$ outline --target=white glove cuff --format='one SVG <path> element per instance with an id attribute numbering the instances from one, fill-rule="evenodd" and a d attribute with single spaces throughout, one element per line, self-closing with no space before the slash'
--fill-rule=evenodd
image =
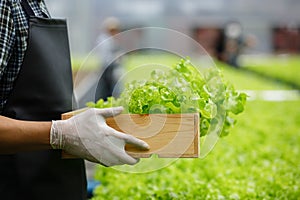
<path id="1" fill-rule="evenodd" d="M 62 132 L 59 127 L 59 125 L 60 121 L 54 121 L 53 119 L 52 124 L 50 132 L 50 145 L 51 145 L 53 149 L 62 149 L 63 147 L 63 136 Z"/>

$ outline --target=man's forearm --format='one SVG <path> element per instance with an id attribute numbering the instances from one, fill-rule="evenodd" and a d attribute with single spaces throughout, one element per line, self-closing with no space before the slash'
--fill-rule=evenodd
<path id="1" fill-rule="evenodd" d="M 23 151 L 42 150 L 47 149 L 51 149 L 49 142 L 50 138 L 50 134 L 51 122 L 40 122 L 26 121 L 16 120 L 2 116 L 0 116 L 0 154 L 8 154 L 15 153 Z"/>

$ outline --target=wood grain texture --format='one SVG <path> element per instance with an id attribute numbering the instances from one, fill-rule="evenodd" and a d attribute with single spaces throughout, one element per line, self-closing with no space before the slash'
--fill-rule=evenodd
<path id="1" fill-rule="evenodd" d="M 159 157 L 170 158 L 176 158 L 180 157 L 191 158 L 195 158 L 199 157 L 199 115 L 193 113 L 191 114 L 142 114 L 144 115 L 136 114 L 121 114 L 112 118 L 107 118 L 107 124 L 111 127 L 117 130 L 134 136 L 147 142 L 150 146 L 150 150 L 145 151 L 137 148 L 130 144 L 126 144 L 125 149 L 128 154 L 136 158 L 145 158 L 149 157 L 153 154 L 157 154 Z M 62 114 L 62 119 L 67 119 L 83 111 L 84 110 L 80 110 Z M 64 159 L 71 156 L 64 154 Z"/>

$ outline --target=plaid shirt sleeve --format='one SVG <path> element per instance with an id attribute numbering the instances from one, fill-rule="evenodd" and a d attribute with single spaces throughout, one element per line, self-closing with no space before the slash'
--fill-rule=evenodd
<path id="1" fill-rule="evenodd" d="M 9 52 L 11 51 L 13 43 L 15 30 L 14 29 L 13 19 L 11 11 L 11 7 L 9 1 L 6 0 L 0 1 L 0 80 L 8 63 L 9 57 Z"/>
<path id="2" fill-rule="evenodd" d="M 27 47 L 28 29 L 28 22 L 25 14 L 20 3 L 21 0 L 1 0 L 0 3 L 0 115 L 2 112 L 6 102 L 9 95 L 13 89 L 14 83 L 19 73 Z M 34 12 L 36 16 L 42 17 L 49 16 L 48 11 L 43 0 L 27 0 L 29 4 Z"/>

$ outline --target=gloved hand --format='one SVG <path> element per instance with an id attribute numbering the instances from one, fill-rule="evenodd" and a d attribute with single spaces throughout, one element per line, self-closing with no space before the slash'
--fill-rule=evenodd
<path id="1" fill-rule="evenodd" d="M 120 114 L 124 108 L 120 107 L 115 107 L 113 108 L 99 109 L 95 108 L 91 108 L 66 120 L 61 120 L 53 121 L 52 124 L 50 134 L 50 143 L 53 149 L 61 149 L 75 156 L 108 166 L 127 164 L 131 165 L 136 164 L 138 160 L 128 155 L 125 151 L 124 147 L 127 142 L 143 149 L 149 149 L 148 144 L 130 135 L 122 133 L 108 126 L 106 122 L 105 118 L 114 116 Z"/>

